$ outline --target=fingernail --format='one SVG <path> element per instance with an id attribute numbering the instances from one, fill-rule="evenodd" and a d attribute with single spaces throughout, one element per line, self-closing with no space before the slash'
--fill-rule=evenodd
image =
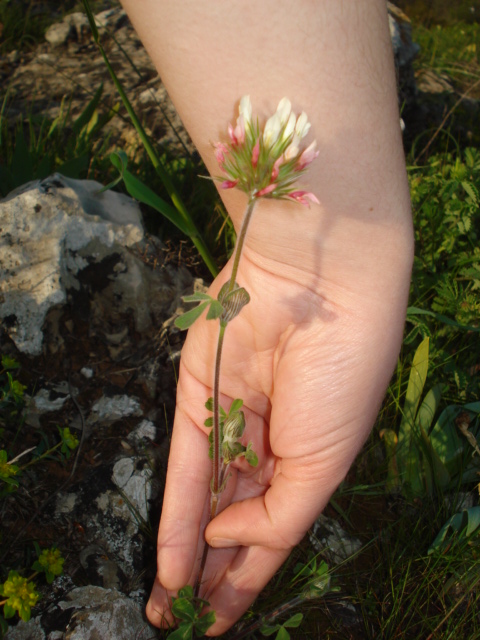
<path id="1" fill-rule="evenodd" d="M 214 537 L 209 541 L 210 546 L 217 548 L 228 548 L 238 546 L 240 546 L 239 542 L 231 539 L 222 538 L 218 537 Z"/>

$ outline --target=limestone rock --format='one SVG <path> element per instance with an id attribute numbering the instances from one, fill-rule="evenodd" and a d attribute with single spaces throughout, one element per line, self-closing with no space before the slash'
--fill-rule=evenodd
<path id="1" fill-rule="evenodd" d="M 6 633 L 5 640 L 128 640 L 142 637 L 155 638 L 159 635 L 146 621 L 140 604 L 116 590 L 91 585 L 73 589 L 60 600 L 50 606 L 43 614 L 32 619 L 27 623 L 21 622 Z"/>
<path id="2" fill-rule="evenodd" d="M 42 325 L 49 308 L 66 302 L 66 290 L 80 287 L 76 274 L 90 264 L 99 262 L 107 256 L 132 246 L 144 237 L 138 206 L 130 199 L 120 194 L 109 192 L 98 195 L 102 185 L 93 181 L 78 181 L 56 174 L 44 180 L 32 182 L 13 192 L 0 202 L 0 226 L 1 230 L 0 253 L 0 315 L 8 333 L 20 351 L 34 355 L 40 354 L 42 342 Z"/>

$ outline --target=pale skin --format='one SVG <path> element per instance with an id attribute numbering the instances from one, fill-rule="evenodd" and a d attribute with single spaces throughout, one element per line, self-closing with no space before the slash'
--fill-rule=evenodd
<path id="1" fill-rule="evenodd" d="M 208 635 L 220 635 L 241 616 L 310 527 L 348 471 L 372 427 L 395 364 L 401 343 L 413 252 L 411 216 L 397 104 L 394 69 L 384 0 L 298 0 L 294 3 L 283 0 L 208 0 L 198 1 L 122 0 L 210 173 L 219 175 L 211 143 L 225 139 L 227 122 L 233 121 L 240 96 L 250 94 L 254 112 L 261 120 L 272 114 L 283 95 L 291 99 L 295 113 L 305 110 L 313 127 L 306 143 L 316 138 L 320 154 L 299 186 L 313 192 L 321 202 L 308 209 L 296 203 L 262 201 L 255 212 L 248 233 L 237 281 L 250 292 L 251 301 L 228 327 L 224 346 L 221 376 L 221 404 L 227 409 L 233 398 L 243 398 L 246 409 L 245 443 L 252 440 L 260 461 L 256 470 L 237 463 L 222 498 L 222 512 L 207 526 L 205 538 L 215 549 L 209 555 L 202 588 L 218 618 Z M 211 473 L 204 403 L 211 394 L 218 323 L 201 319 L 190 329 L 182 354 L 168 475 L 158 541 L 158 573 L 147 608 L 148 618 L 159 627 L 169 618 L 169 594 L 194 581 L 201 552 Z M 221 194 L 238 232 L 247 198 L 231 190 Z M 208 291 L 214 296 L 230 275 L 231 262 L 222 271 Z"/>

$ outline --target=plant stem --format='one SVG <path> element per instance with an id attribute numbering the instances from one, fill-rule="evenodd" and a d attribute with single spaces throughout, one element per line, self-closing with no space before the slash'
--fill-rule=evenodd
<path id="1" fill-rule="evenodd" d="M 229 292 L 234 289 L 237 274 L 241 256 L 246 235 L 248 228 L 257 200 L 253 198 L 251 198 L 248 203 L 244 216 L 240 232 L 236 243 L 234 261 L 232 268 L 232 272 L 229 287 Z"/>
<path id="2" fill-rule="evenodd" d="M 226 467 L 222 459 L 222 448 L 219 405 L 221 360 L 225 331 L 228 323 L 220 318 L 220 325 L 215 362 L 213 394 L 213 458 L 212 465 L 213 469 L 210 493 L 210 512 L 208 521 L 206 526 L 214 519 L 217 514 L 219 499 L 224 487 Z M 234 289 L 241 256 L 246 235 L 256 202 L 255 198 L 250 198 L 244 215 L 240 232 L 237 238 L 232 273 L 230 278 L 228 292 Z M 209 545 L 205 540 L 200 565 L 195 585 L 194 594 L 198 598 L 208 555 Z"/>

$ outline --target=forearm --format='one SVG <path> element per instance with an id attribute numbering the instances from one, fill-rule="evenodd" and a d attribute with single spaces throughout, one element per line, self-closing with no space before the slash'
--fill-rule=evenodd
<path id="1" fill-rule="evenodd" d="M 322 255 L 321 275 L 331 282 L 334 269 L 342 281 L 362 273 L 370 280 L 380 261 L 392 265 L 392 272 L 408 272 L 412 242 L 408 191 L 399 123 L 394 69 L 384 0 L 324 0 L 320 2 L 264 0 L 197 1 L 122 0 L 210 173 L 218 174 L 211 143 L 224 137 L 227 122 L 233 119 L 240 96 L 249 93 L 256 113 L 270 115 L 281 97 L 288 96 L 297 112 L 307 111 L 321 156 L 309 169 L 307 187 L 321 200 L 321 206 L 310 212 L 290 203 L 262 202 L 262 211 L 249 233 L 249 246 L 262 260 L 262 268 L 281 260 L 286 269 L 298 270 L 300 253 L 304 271 L 319 274 L 318 255 Z M 238 228 L 245 204 L 243 193 L 222 192 L 228 210 Z M 390 284 L 387 279 L 380 286 L 387 288 Z"/>

